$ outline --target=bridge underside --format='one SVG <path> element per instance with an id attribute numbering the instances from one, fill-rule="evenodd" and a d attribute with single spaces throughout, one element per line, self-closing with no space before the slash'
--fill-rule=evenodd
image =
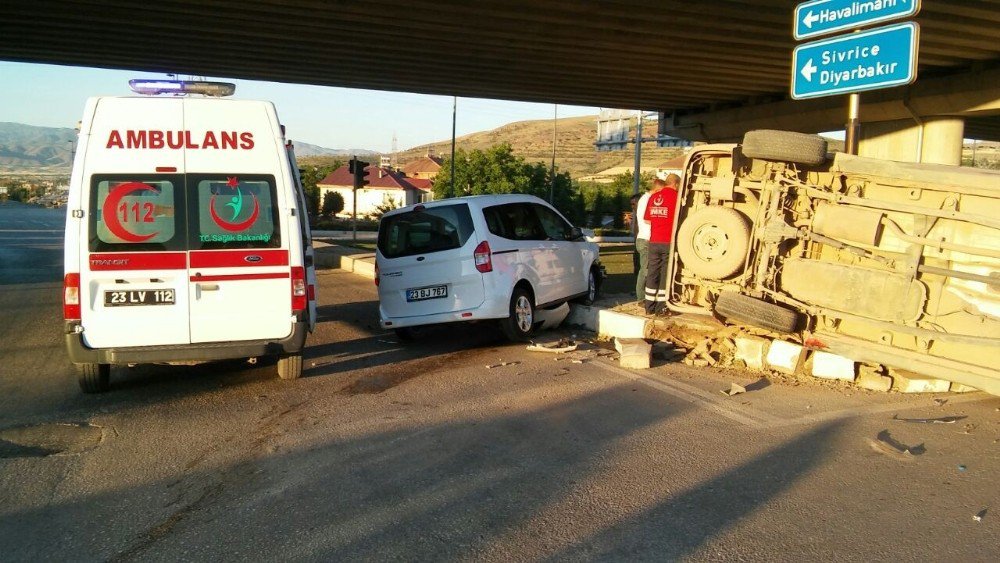
<path id="1" fill-rule="evenodd" d="M 338 0 L 159 0 L 155 2 L 38 0 L 0 3 L 0 59 L 424 93 L 655 110 L 673 116 L 671 132 L 687 138 L 732 138 L 772 116 L 788 129 L 819 131 L 843 126 L 843 98 L 804 102 L 788 101 L 794 0 L 712 0 L 606 0 L 582 2 L 573 0 Z M 961 115 L 969 136 L 999 140 L 996 69 L 1000 67 L 1000 41 L 996 41 L 1000 4 L 995 0 L 924 0 L 918 19 L 922 33 L 918 84 L 864 96 L 863 120 L 874 119 L 881 111 L 909 116 Z M 963 92 L 952 106 L 947 95 L 923 92 L 952 88 Z M 972 92 L 969 83 L 979 84 L 985 89 Z"/>

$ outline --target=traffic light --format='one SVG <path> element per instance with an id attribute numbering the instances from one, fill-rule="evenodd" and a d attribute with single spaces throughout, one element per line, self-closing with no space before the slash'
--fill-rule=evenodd
<path id="1" fill-rule="evenodd" d="M 369 174 L 366 168 L 368 167 L 370 163 L 360 160 L 354 157 L 349 162 L 349 170 L 353 177 L 353 186 L 355 190 L 362 188 L 370 182 L 366 179 Z"/>

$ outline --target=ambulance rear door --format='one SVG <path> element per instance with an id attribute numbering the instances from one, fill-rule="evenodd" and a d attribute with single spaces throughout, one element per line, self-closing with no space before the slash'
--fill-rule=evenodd
<path id="1" fill-rule="evenodd" d="M 272 104 L 232 100 L 188 99 L 185 103 L 185 124 L 195 146 L 186 150 L 189 239 L 190 330 L 192 343 L 281 339 L 289 335 L 293 327 L 291 258 L 288 213 L 290 193 L 280 130 Z"/>
<path id="2" fill-rule="evenodd" d="M 92 117 L 84 120 L 80 150 L 84 150 L 81 201 L 70 203 L 84 210 L 78 233 L 66 242 L 75 245 L 79 251 L 81 320 L 85 344 L 97 348 L 184 344 L 189 342 L 186 236 L 186 202 L 183 151 L 178 147 L 183 120 L 181 99 L 99 98 Z"/>

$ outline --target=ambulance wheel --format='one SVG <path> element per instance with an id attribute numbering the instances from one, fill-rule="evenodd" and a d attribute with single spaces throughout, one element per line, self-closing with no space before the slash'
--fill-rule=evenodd
<path id="1" fill-rule="evenodd" d="M 104 364 L 88 363 L 78 365 L 78 382 L 81 388 L 84 393 L 97 393 L 109 391 L 110 386 L 110 364 Z"/>
<path id="2" fill-rule="evenodd" d="M 277 363 L 277 371 L 280 378 L 284 380 L 300 379 L 302 372 L 302 354 L 293 354 L 291 355 L 284 355 L 279 357 Z"/>
<path id="3" fill-rule="evenodd" d="M 509 316 L 499 322 L 505 336 L 510 340 L 516 342 L 528 340 L 533 331 L 535 321 L 534 314 L 535 310 L 530 295 L 524 288 L 519 287 L 514 289 L 509 308 Z"/>

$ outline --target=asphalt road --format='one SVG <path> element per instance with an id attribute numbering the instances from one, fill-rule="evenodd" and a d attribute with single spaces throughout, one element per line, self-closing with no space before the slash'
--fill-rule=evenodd
<path id="1" fill-rule="evenodd" d="M 371 281 L 333 270 L 320 274 L 321 319 L 309 342 L 303 380 L 279 381 L 272 362 L 214 364 L 192 367 L 142 366 L 113 372 L 111 393 L 82 396 L 61 346 L 58 275 L 47 283 L 7 283 L 0 293 L 0 560 L 544 560 L 995 561 L 1000 543 L 1000 399 L 979 394 L 920 396 L 875 394 L 840 386 L 790 381 L 759 381 L 756 376 L 665 363 L 645 371 L 622 370 L 595 350 L 578 355 L 583 364 L 507 344 L 489 325 L 472 325 L 428 331 L 418 343 L 405 346 L 377 328 L 376 294 Z M 952 425 L 903 422 L 892 418 L 966 416 Z M 730 398 L 720 393 L 732 380 L 750 386 L 750 392 Z M 887 440 L 914 452 L 902 455 L 884 446 Z"/>
<path id="2" fill-rule="evenodd" d="M 44 282 L 62 279 L 65 209 L 50 209 L 14 202 L 0 202 L 0 286 L 16 283 Z"/>

